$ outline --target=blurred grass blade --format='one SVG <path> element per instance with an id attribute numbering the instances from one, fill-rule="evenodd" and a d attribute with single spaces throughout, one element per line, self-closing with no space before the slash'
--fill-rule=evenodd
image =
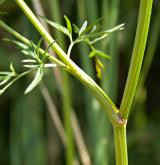
<path id="1" fill-rule="evenodd" d="M 82 132 L 80 128 L 78 120 L 75 113 L 73 112 L 72 111 L 72 115 L 71 117 L 73 130 L 75 138 L 75 139 L 77 146 L 81 161 L 83 165 L 91 165 L 91 160 L 89 155 L 88 150 L 86 147 L 84 139 L 82 135 Z"/>
<path id="2" fill-rule="evenodd" d="M 108 165 L 108 159 L 107 155 L 108 155 L 107 151 L 108 147 L 107 143 L 109 139 L 107 138 L 107 134 L 110 134 L 108 130 L 107 131 L 108 124 L 104 123 L 106 122 L 106 116 L 105 112 L 101 111 L 99 104 L 95 98 L 86 91 L 84 91 L 83 95 L 85 104 L 87 121 L 87 133 L 86 137 L 88 141 L 89 149 L 92 159 L 92 164 L 97 165 Z M 97 1 L 91 0 L 86 0 L 88 1 L 82 0 L 77 0 L 78 14 L 78 19 L 76 20 L 80 20 L 82 21 L 78 23 L 81 24 L 83 20 L 87 19 L 90 22 L 94 22 L 98 17 Z M 80 51 L 83 69 L 93 78 L 95 78 L 92 62 L 90 59 L 85 57 L 85 54 L 89 54 L 89 52 L 88 48 L 84 45 L 80 45 Z M 91 28 L 90 24 L 87 28 L 90 26 L 90 27 L 89 31 L 93 29 L 93 25 Z M 99 21 L 102 20 L 101 18 Z M 95 23 L 94 23 L 94 24 L 98 25 Z M 88 13 L 88 18 L 87 16 Z"/>
<path id="3" fill-rule="evenodd" d="M 26 95 L 24 96 L 20 91 L 23 89 L 17 88 L 18 89 L 12 96 L 13 101 L 11 105 L 12 105 L 12 107 L 10 117 L 10 163 L 13 165 L 36 165 L 34 164 L 40 165 L 44 165 L 48 163 L 47 159 L 46 140 L 44 134 L 44 124 L 45 126 L 44 119 L 43 105 L 42 104 L 43 102 L 37 91 L 35 91 L 30 95 Z M 24 84 L 23 80 L 20 84 Z"/>
<path id="4" fill-rule="evenodd" d="M 59 135 L 61 140 L 62 140 L 63 145 L 66 147 L 66 134 L 62 123 L 59 116 L 53 101 L 52 100 L 51 96 L 48 90 L 43 82 L 42 83 L 40 86 L 40 89 L 43 97 L 45 101 L 48 108 L 48 110 L 51 116 L 52 120 Z"/>
<path id="5" fill-rule="evenodd" d="M 118 85 L 118 66 L 119 62 L 118 51 L 118 34 L 113 33 L 111 36 L 110 34 L 106 40 L 104 39 L 101 44 L 102 51 L 106 52 L 111 55 L 111 60 L 107 61 L 108 60 L 103 60 L 104 67 L 103 71 L 103 76 L 101 84 L 103 89 L 107 92 L 114 102 L 116 102 Z M 102 23 L 102 27 L 106 29 L 107 28 L 115 27 L 112 29 L 108 31 L 121 30 L 122 27 L 123 29 L 124 24 L 119 24 L 121 25 L 115 26 L 118 24 L 119 10 L 119 0 L 113 0 L 111 1 L 107 0 L 103 0 L 102 3 L 102 14 L 104 17 L 105 18 Z M 107 153 L 101 155 L 103 165 L 105 162 L 106 161 L 108 165 L 112 162 L 110 158 L 111 157 L 111 153 L 109 150 L 109 148 L 113 145 L 109 143 L 105 145 L 106 149 L 104 149 Z M 105 136 L 107 137 L 106 140 L 110 140 L 111 136 L 111 125 L 104 119 L 103 118 L 104 122 L 102 125 L 102 136 L 103 134 L 103 129 L 106 128 L 107 135 L 106 133 Z"/>

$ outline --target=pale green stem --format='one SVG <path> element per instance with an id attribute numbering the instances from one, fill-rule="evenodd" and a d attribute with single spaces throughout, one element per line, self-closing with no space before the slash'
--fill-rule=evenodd
<path id="1" fill-rule="evenodd" d="M 138 95 L 143 88 L 144 88 L 145 82 L 147 78 L 149 70 L 150 70 L 155 53 L 158 42 L 159 37 L 160 33 L 160 20 L 159 22 L 160 14 L 160 0 L 158 3 L 156 14 L 152 23 L 152 26 L 150 32 L 150 36 L 148 42 L 148 46 L 146 51 L 144 60 L 142 68 L 142 72 L 139 80 L 136 94 L 133 104 L 132 108 L 133 110 L 138 102 L 139 102 L 138 97 L 139 99 Z"/>
<path id="2" fill-rule="evenodd" d="M 153 21 L 153 24 L 151 29 L 150 36 L 148 44 L 148 46 L 145 57 L 142 70 L 143 79 L 143 83 L 145 82 L 149 71 L 152 63 L 155 52 L 159 37 L 160 33 L 160 20 L 159 22 L 160 16 L 160 2 L 159 0 L 156 13 L 155 17 Z"/>
<path id="3" fill-rule="evenodd" d="M 120 116 L 125 119 L 127 119 L 132 104 L 136 89 L 139 77 L 145 50 L 146 44 L 149 28 L 151 13 L 152 6 L 153 0 L 141 0 L 140 3 L 139 15 L 138 19 L 138 23 L 135 41 L 133 50 L 131 62 L 128 75 L 127 81 L 124 92 L 120 108 Z"/>
<path id="4" fill-rule="evenodd" d="M 113 128 L 114 132 L 114 137 L 115 147 L 116 161 L 116 165 L 128 165 L 128 161 L 127 148 L 126 133 L 126 127 L 125 125 L 121 127 L 117 126 Z"/>
<path id="5" fill-rule="evenodd" d="M 71 55 L 71 51 L 74 45 L 74 42 L 71 42 L 69 46 L 67 54 L 69 58 Z"/>
<path id="6" fill-rule="evenodd" d="M 118 113 L 118 109 L 117 108 L 112 101 L 102 89 L 95 83 L 93 79 L 92 79 L 82 70 L 72 61 L 60 47 L 50 35 L 44 28 L 40 23 L 38 20 L 27 5 L 25 3 L 23 0 L 15 0 L 15 1 L 23 11 L 25 14 L 29 19 L 42 36 L 44 36 L 44 38 L 49 44 L 53 43 L 52 48 L 57 54 L 61 59 L 70 69 L 71 74 L 73 75 L 87 87 L 90 89 L 90 90 L 99 101 L 106 111 L 110 120 L 113 124 L 124 124 L 124 122 L 119 116 L 117 113 Z"/>
<path id="7" fill-rule="evenodd" d="M 140 5 L 139 13 L 137 30 L 136 35 L 131 62 L 129 70 L 129 72 L 125 89 L 120 109 L 120 115 L 123 119 L 127 120 L 130 109 L 135 93 L 138 81 L 142 63 L 144 54 L 144 50 L 145 50 L 149 27 L 151 13 L 152 5 L 153 0 L 141 0 Z M 116 156 L 116 165 L 128 165 L 127 150 L 126 133 L 126 129 L 125 125 L 118 127 L 114 127 L 115 150 Z"/>

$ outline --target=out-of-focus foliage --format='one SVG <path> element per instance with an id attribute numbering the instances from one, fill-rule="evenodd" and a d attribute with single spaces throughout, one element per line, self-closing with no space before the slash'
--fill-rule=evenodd
<path id="1" fill-rule="evenodd" d="M 65 164 L 65 150 L 55 128 L 48 115 L 46 105 L 38 88 L 34 91 L 27 95 L 23 95 L 23 92 L 30 81 L 30 77 L 24 77 L 15 84 L 4 94 L 0 98 L 0 164 L 5 165 L 29 165 L 36 164 L 41 165 L 52 164 L 61 165 Z M 96 50 L 102 50 L 110 55 L 112 59 L 104 62 L 104 68 L 101 76 L 102 80 L 96 79 L 96 58 L 88 59 L 89 49 L 82 44 L 73 48 L 73 52 L 71 58 L 99 83 L 109 94 L 115 101 L 118 106 L 123 93 L 133 46 L 139 5 L 139 0 L 125 0 L 120 2 L 116 0 L 99 0 L 101 1 L 89 0 L 86 1 L 82 0 L 63 0 L 59 2 L 61 7 L 60 16 L 62 19 L 65 14 L 76 24 L 82 25 L 85 20 L 89 20 L 89 24 L 95 21 L 99 18 L 103 17 L 100 25 L 103 29 L 107 29 L 119 24 L 125 23 L 125 28 L 122 32 L 112 35 L 99 44 L 95 44 Z M 159 36 L 160 26 L 156 18 L 159 17 L 158 11 L 160 11 L 160 2 L 155 0 L 154 4 L 148 43 L 146 51 L 146 59 L 152 52 L 154 57 L 145 81 L 138 88 L 130 117 L 128 128 L 128 141 L 129 165 L 135 164 L 156 165 L 160 164 L 160 133 L 159 129 L 160 123 L 160 105 L 159 101 L 160 97 L 160 88 L 159 84 L 160 80 L 158 73 L 160 69 L 159 42 L 160 44 Z M 114 159 L 114 147 L 112 131 L 110 125 L 96 100 L 85 90 L 77 80 L 71 77 L 70 82 L 73 107 L 77 115 L 91 158 L 93 164 L 97 165 L 102 164 L 106 165 L 115 164 Z M 13 0 L 7 0 L 0 5 L 0 18 L 16 30 L 30 39 L 37 43 L 40 37 L 35 30 L 15 4 Z M 14 38 L 0 28 L 0 71 L 7 70 L 11 60 L 19 73 L 24 71 L 18 62 L 22 60 L 22 56 L 17 48 L 11 44 L 5 42 L 1 39 L 6 38 Z M 62 108 L 62 99 L 56 85 L 56 80 L 53 75 L 53 73 L 48 71 L 45 76 L 44 79 L 61 118 L 63 117 Z M 57 0 L 42 0 L 43 7 L 47 18 L 52 18 L 53 6 L 49 5 Z M 65 46 L 71 44 L 66 39 Z M 150 59 L 146 64 L 150 63 L 153 58 L 148 58 Z M 79 159 L 78 152 L 75 150 L 77 158 Z M 32 1 L 28 1 L 29 5 L 32 6 Z M 56 32 L 51 29 L 53 36 Z M 142 78 L 145 71 L 142 70 Z M 56 38 L 59 43 L 61 39 Z M 79 56 L 74 56 L 74 54 L 79 54 Z M 63 25 L 67 24 L 64 20 Z M 154 47 L 155 50 L 149 51 Z"/>

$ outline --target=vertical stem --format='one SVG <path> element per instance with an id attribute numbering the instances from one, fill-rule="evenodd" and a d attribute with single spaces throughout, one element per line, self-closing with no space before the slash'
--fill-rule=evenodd
<path id="1" fill-rule="evenodd" d="M 114 137 L 115 147 L 116 161 L 116 165 L 128 165 L 128 161 L 127 148 L 126 131 L 126 125 L 122 126 L 116 126 L 112 129 L 114 129 Z"/>
<path id="2" fill-rule="evenodd" d="M 134 46 L 133 50 L 132 57 L 129 70 L 127 81 L 124 92 L 120 108 L 120 114 L 122 118 L 127 119 L 129 114 L 130 109 L 132 104 L 136 89 L 140 73 L 145 50 L 146 44 L 149 28 L 151 13 L 152 6 L 153 0 L 141 0 L 140 2 L 140 6 L 139 13 L 137 29 Z"/>
<path id="3" fill-rule="evenodd" d="M 146 79 L 152 63 L 156 48 L 156 46 L 157 46 L 160 34 L 160 20 L 159 22 L 160 16 L 160 1 L 158 1 L 156 14 L 153 21 L 151 30 L 150 35 L 149 41 L 148 44 L 148 50 L 147 48 L 146 53 L 144 61 L 142 70 L 143 78 L 143 83 L 144 83 Z"/>
<path id="4" fill-rule="evenodd" d="M 132 110 L 131 111 L 135 109 L 135 106 L 139 105 L 139 104 L 142 100 L 141 98 L 139 101 L 139 93 L 142 93 L 143 89 L 144 89 L 146 80 L 148 75 L 149 70 L 150 70 L 155 53 L 157 45 L 160 43 L 158 43 L 160 32 L 160 20 L 159 22 L 160 14 L 160 1 L 158 1 L 156 12 L 156 13 L 153 19 L 152 26 L 150 32 L 150 36 L 148 40 L 147 47 L 143 64 L 142 68 L 142 72 L 139 80 L 137 89 L 134 101 L 132 106 Z M 147 99 L 144 99 L 144 103 L 146 100 Z M 137 117 L 139 116 L 137 115 L 136 115 Z"/>
<path id="5" fill-rule="evenodd" d="M 123 119 L 127 119 L 129 114 L 131 105 L 133 101 L 134 96 L 138 81 L 141 68 L 144 55 L 149 28 L 151 13 L 152 6 L 153 0 L 141 0 L 140 2 L 140 6 L 139 13 L 137 29 L 134 46 L 132 54 L 132 57 L 130 66 L 127 80 L 124 93 L 121 104 L 120 109 L 120 114 Z M 123 127 L 114 127 L 115 148 L 116 158 L 116 165 L 128 165 L 127 147 L 126 136 L 126 126 L 121 126 Z"/>

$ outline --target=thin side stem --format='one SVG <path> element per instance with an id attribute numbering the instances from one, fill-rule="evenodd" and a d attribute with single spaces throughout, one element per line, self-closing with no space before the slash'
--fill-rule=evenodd
<path id="1" fill-rule="evenodd" d="M 71 51 L 74 45 L 74 42 L 71 42 L 71 44 L 69 46 L 67 54 L 70 58 L 71 55 Z"/>
<path id="2" fill-rule="evenodd" d="M 20 34 L 11 28 L 2 21 L 0 19 L 0 26 L 15 37 L 24 43 L 29 46 L 31 46 L 31 42 L 25 37 Z M 51 55 L 52 54 L 47 53 L 46 54 L 51 61 L 56 64 L 63 67 L 66 67 L 66 65 L 62 62 L 56 58 Z M 41 55 L 45 54 L 45 50 L 44 50 L 40 48 L 38 49 L 39 53 L 43 54 Z M 35 47 L 37 46 L 35 45 L 34 45 Z"/>
<path id="3" fill-rule="evenodd" d="M 120 108 L 120 116 L 125 119 L 127 119 L 135 93 L 139 77 L 145 50 L 146 44 L 149 28 L 151 13 L 152 6 L 153 0 L 141 0 L 140 2 L 140 6 L 139 13 L 137 30 L 135 40 L 132 56 L 127 81 L 124 92 Z"/>
<path id="4" fill-rule="evenodd" d="M 52 44 L 52 48 L 66 65 L 70 68 L 70 73 L 76 77 L 82 83 L 87 87 L 90 89 L 90 90 L 99 101 L 106 111 L 111 122 L 115 124 L 124 124 L 124 122 L 119 116 L 117 113 L 119 112 L 117 108 L 112 101 L 104 91 L 96 84 L 94 80 L 90 77 L 73 62 L 60 47 L 50 35 L 44 28 L 40 23 L 33 13 L 23 0 L 15 0 L 15 1 L 23 11 L 35 27 L 44 38 L 49 44 Z"/>
<path id="5" fill-rule="evenodd" d="M 113 128 L 114 130 L 114 137 L 115 147 L 116 161 L 116 165 L 128 165 L 128 161 L 127 148 L 126 132 L 126 126 L 122 126 L 122 127 L 117 126 Z"/>

